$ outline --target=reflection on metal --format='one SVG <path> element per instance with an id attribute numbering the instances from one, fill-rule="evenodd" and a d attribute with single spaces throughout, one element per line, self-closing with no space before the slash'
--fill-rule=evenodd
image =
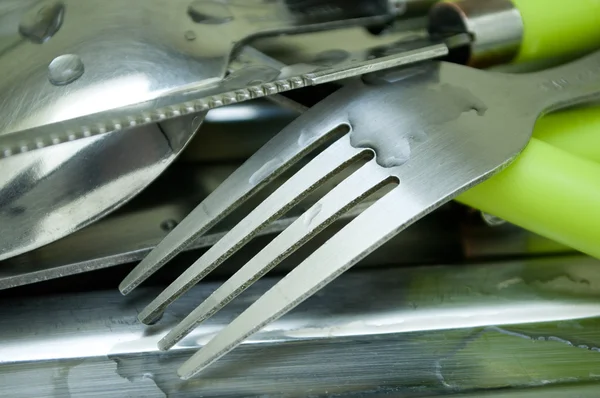
<path id="1" fill-rule="evenodd" d="M 185 359 L 276 281 L 264 278 L 166 354 L 157 351 L 156 342 L 217 285 L 203 282 L 171 307 L 161 324 L 147 329 L 136 321 L 137 309 L 159 290 L 141 288 L 125 299 L 115 290 L 23 299 L 7 298 L 0 302 L 0 359 L 0 392 L 4 397 L 17 390 L 20 396 L 44 396 L 58 393 L 62 396 L 123 396 L 124 392 L 168 397 L 278 395 L 385 394 L 431 396 L 461 393 L 465 396 L 482 396 L 487 391 L 494 397 L 529 397 L 532 390 L 553 398 L 552 392 L 586 391 L 584 383 L 600 381 L 600 263 L 584 257 L 479 264 L 362 271 L 348 272 L 292 312 L 269 326 L 207 371 L 202 379 L 181 381 L 174 371 Z"/>
<path id="2" fill-rule="evenodd" d="M 202 120 L 191 115 L 159 124 L 132 129 L 122 133 L 102 135 L 46 148 L 0 160 L 0 260 L 33 250 L 70 234 L 109 214 L 138 194 L 172 164 L 200 126 Z"/>
<path id="3" fill-rule="evenodd" d="M 464 51 L 460 51 L 454 54 L 457 62 L 481 68 L 492 65 L 508 63 L 517 55 L 522 41 L 524 28 L 523 21 L 519 11 L 510 0 L 489 0 L 485 1 L 473 0 L 442 1 L 433 6 L 429 14 L 429 29 L 435 34 L 455 34 L 459 32 L 469 33 L 474 39 L 470 45 Z"/>
<path id="4" fill-rule="evenodd" d="M 368 8 L 350 18 L 336 13 L 304 14 L 296 12 L 284 1 L 213 1 L 172 0 L 167 7 L 159 0 L 138 0 L 125 3 L 119 0 L 86 1 L 66 0 L 59 2 L 47 1 L 42 4 L 6 0 L 0 6 L 0 22 L 14 21 L 0 28 L 0 69 L 8 72 L 0 82 L 3 99 L 0 103 L 2 113 L 11 116 L 0 120 L 0 157 L 11 157 L 23 152 L 95 135 L 154 123 L 307 85 L 319 84 L 337 78 L 339 74 L 355 76 L 373 68 L 378 69 L 445 55 L 448 50 L 446 44 L 429 42 L 427 48 L 406 56 L 400 48 L 396 55 L 379 58 L 363 47 L 350 59 L 332 67 L 302 64 L 282 69 L 271 69 L 269 74 L 258 80 L 252 78 L 253 68 L 238 69 L 234 79 L 228 79 L 233 56 L 246 51 L 242 46 L 257 38 L 377 25 L 391 21 L 393 16 L 387 7 L 372 8 L 370 2 L 364 2 Z M 58 86 L 48 84 L 48 66 L 56 57 L 69 54 L 80 60 L 57 80 L 52 72 L 49 80 Z"/>
<path id="5" fill-rule="evenodd" d="M 229 165 L 197 166 L 192 163 L 176 164 L 166 170 L 162 176 L 130 203 L 117 212 L 53 243 L 0 262 L 0 290 L 139 261 L 168 233 L 168 229 L 180 221 L 210 192 L 238 166 L 234 163 Z M 454 262 L 466 259 L 494 258 L 510 256 L 564 254 L 573 250 L 509 224 L 491 228 L 483 226 L 479 218 L 470 220 L 453 206 L 449 206 L 414 225 L 360 263 L 357 267 L 384 265 L 441 262 Z M 252 256 L 270 239 L 289 225 L 321 195 L 317 194 L 308 198 L 300 207 L 292 210 L 288 215 L 273 223 L 258 235 L 263 237 L 249 245 L 248 251 L 236 260 L 227 262 L 220 267 L 220 276 L 232 275 L 243 262 Z M 222 147 L 221 156 L 229 156 L 226 145 L 217 141 L 233 139 L 239 143 L 244 142 L 244 137 L 251 140 L 237 149 L 244 152 L 251 144 L 262 145 L 255 136 L 242 129 L 237 133 L 216 134 L 221 127 L 207 123 L 198 149 L 215 149 L 211 155 L 217 154 Z M 344 226 L 364 208 L 370 205 L 369 201 L 350 212 L 339 222 L 323 232 L 321 237 L 300 252 L 309 253 Z M 214 233 L 202 237 L 186 250 L 204 249 L 212 245 L 222 237 L 238 219 L 224 220 Z M 276 268 L 279 272 L 288 271 L 303 257 L 299 254 Z M 182 271 L 181 267 L 189 265 L 186 259 L 181 259 L 179 267 L 167 267 L 172 280 Z M 272 191 L 268 190 L 247 205 L 249 210 Z M 197 157 L 204 159 L 204 155 L 200 151 L 188 154 L 189 158 Z"/>

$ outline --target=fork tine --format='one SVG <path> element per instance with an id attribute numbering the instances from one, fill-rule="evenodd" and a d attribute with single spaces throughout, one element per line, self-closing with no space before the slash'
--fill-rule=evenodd
<path id="1" fill-rule="evenodd" d="M 179 377 L 189 379 L 233 349 L 248 337 L 295 307 L 412 223 L 449 200 L 455 195 L 457 190 L 446 191 L 444 195 L 440 195 L 440 189 L 422 188 L 416 193 L 414 187 L 407 187 L 401 178 L 399 185 L 358 216 L 324 244 L 262 296 L 181 366 L 178 370 Z"/>
<path id="2" fill-rule="evenodd" d="M 215 313 L 288 256 L 338 218 L 351 207 L 390 181 L 390 176 L 388 171 L 377 165 L 375 161 L 371 160 L 344 180 L 327 194 L 280 234 L 201 304 L 159 342 L 159 348 L 166 350 L 173 346 L 201 322 Z"/>
<path id="3" fill-rule="evenodd" d="M 146 323 L 151 322 L 161 314 L 167 306 L 181 296 L 250 240 L 262 228 L 279 217 L 315 189 L 325 180 L 336 174 L 348 164 L 370 150 L 351 147 L 349 135 L 345 135 L 318 155 L 283 184 L 214 245 L 141 311 L 138 317 L 141 322 Z"/>
<path id="4" fill-rule="evenodd" d="M 242 203 L 255 194 L 267 184 L 317 147 L 340 126 L 345 125 L 345 120 L 334 110 L 321 107 L 313 112 L 317 117 L 302 115 L 293 121 L 252 156 L 230 176 L 171 231 L 120 283 L 119 289 L 124 295 L 129 293 L 174 257 L 190 243 L 205 233 Z"/>

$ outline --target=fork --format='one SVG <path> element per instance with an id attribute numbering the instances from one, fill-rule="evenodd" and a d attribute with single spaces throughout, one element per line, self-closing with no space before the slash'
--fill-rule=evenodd
<path id="1" fill-rule="evenodd" d="M 565 57 L 570 54 L 590 51 L 596 40 L 593 19 L 589 19 L 591 8 L 588 2 L 581 0 L 572 3 L 568 15 L 545 13 L 547 4 L 541 0 L 527 2 L 525 11 L 521 13 L 521 0 L 480 1 L 476 0 L 462 0 L 453 2 L 440 1 L 435 4 L 428 15 L 430 38 L 443 38 L 442 42 L 429 46 L 418 47 L 417 41 L 411 44 L 406 52 L 388 59 L 384 56 L 375 64 L 360 62 L 352 72 L 344 67 L 321 74 L 313 74 L 299 78 L 322 83 L 355 77 L 362 74 L 414 63 L 447 55 L 456 61 L 471 65 L 502 63 L 514 59 L 543 61 L 547 58 Z M 253 158 L 216 192 L 202 203 L 145 258 L 122 282 L 119 287 L 122 294 L 127 294 L 168 262 L 189 244 L 205 233 L 223 218 L 293 164 L 301 157 L 321 144 L 316 136 L 314 142 L 306 138 L 310 135 L 308 128 L 300 139 L 303 143 L 298 146 L 294 137 L 271 143 Z M 569 29 L 569 44 L 564 46 L 556 46 L 549 38 L 554 37 L 552 29 L 559 22 Z M 380 57 L 388 52 L 383 48 L 377 51 L 369 51 L 358 57 L 364 61 L 381 51 Z M 281 98 L 265 86 L 263 96 L 281 102 Z M 311 114 L 323 119 L 323 129 L 328 119 L 325 111 L 319 116 L 314 109 Z M 493 39 L 489 36 L 490 32 L 504 32 Z M 466 30 L 456 27 L 459 20 Z M 304 127 L 295 124 L 287 130 Z M 528 34 L 522 35 L 526 25 Z M 262 54 L 256 65 L 261 65 Z M 520 39 L 506 41 L 508 37 Z M 248 180 L 248 185 L 239 183 Z M 269 157 L 278 152 L 279 156 Z M 464 35 L 468 37 L 466 46 Z M 266 63 L 272 66 L 273 60 Z M 271 214 L 276 219 L 278 214 Z"/>
<path id="2" fill-rule="evenodd" d="M 180 378 L 190 378 L 231 350 L 252 334 L 289 311 L 394 236 L 425 215 L 508 166 L 527 145 L 537 118 L 544 113 L 598 97 L 600 90 L 600 51 L 564 66 L 541 72 L 524 75 L 493 73 L 445 62 L 429 61 L 414 66 L 381 72 L 352 80 L 295 120 L 254 155 L 203 202 L 181 225 L 180 232 L 192 228 L 202 234 L 232 210 L 303 157 L 314 151 L 328 139 L 333 141 L 256 208 L 170 285 L 140 313 L 139 319 L 147 324 L 155 321 L 169 304 L 183 294 L 248 241 L 262 228 L 280 216 L 323 183 L 360 159 L 365 163 L 324 196 L 245 265 L 159 342 L 160 349 L 169 349 L 201 322 L 211 316 L 287 256 L 364 198 L 390 184 L 394 186 L 306 259 L 179 368 Z M 181 234 L 173 233 L 164 240 L 174 247 Z M 130 278 L 121 285 L 122 292 L 131 287 Z"/>

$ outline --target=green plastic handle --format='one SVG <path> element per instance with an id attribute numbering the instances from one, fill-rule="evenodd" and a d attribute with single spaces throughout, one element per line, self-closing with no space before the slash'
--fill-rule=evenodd
<path id="1" fill-rule="evenodd" d="M 600 107 L 596 106 L 589 106 L 580 108 L 565 110 L 547 115 L 539 120 L 536 124 L 533 136 L 554 146 L 585 159 L 589 159 L 600 163 Z"/>
<path id="2" fill-rule="evenodd" d="M 514 62 L 520 62 L 556 58 L 587 52 L 600 46 L 600 0 L 572 0 L 568 1 L 552 0 L 511 0 L 520 13 L 523 21 L 524 29 L 521 47 Z"/>
<path id="3" fill-rule="evenodd" d="M 574 110 L 549 115 L 539 121 L 535 129 L 535 135 L 523 152 L 508 168 L 459 196 L 457 201 L 497 216 L 507 221 L 540 235 L 573 248 L 594 257 L 600 258 L 600 144 L 600 107 L 583 110 Z"/>

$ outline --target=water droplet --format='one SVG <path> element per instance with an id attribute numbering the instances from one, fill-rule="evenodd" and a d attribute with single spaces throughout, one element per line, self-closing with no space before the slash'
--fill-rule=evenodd
<path id="1" fill-rule="evenodd" d="M 309 145 L 315 141 L 319 136 L 319 135 L 314 132 L 315 131 L 304 129 L 301 133 L 298 139 L 298 145 L 303 148 Z"/>
<path id="2" fill-rule="evenodd" d="M 553 336 L 551 336 L 547 338 L 550 341 L 554 341 L 566 344 L 570 346 L 573 346 L 573 343 L 567 340 L 563 339 L 559 337 Z"/>
<path id="3" fill-rule="evenodd" d="M 41 44 L 45 42 L 53 36 L 60 28 L 63 21 L 65 6 L 60 2 L 50 1 L 39 3 L 24 14 L 19 24 L 19 33 L 24 37 L 35 43 Z"/>
<path id="4" fill-rule="evenodd" d="M 304 215 L 304 218 L 303 218 L 305 225 L 310 225 L 321 211 L 322 209 L 322 205 L 321 203 L 317 203 L 309 209 Z"/>
<path id="5" fill-rule="evenodd" d="M 195 0 L 188 6 L 188 14 L 193 21 L 197 23 L 208 24 L 221 24 L 229 22 L 233 20 L 233 16 L 230 11 L 227 5 L 214 1 L 204 0 Z"/>
<path id="6" fill-rule="evenodd" d="M 172 219 L 168 219 L 168 220 L 163 221 L 160 226 L 163 231 L 170 232 L 177 226 L 178 222 Z"/>
<path id="7" fill-rule="evenodd" d="M 387 151 L 379 150 L 380 146 L 374 147 L 376 155 L 376 159 L 377 163 L 386 168 L 401 166 L 409 161 L 411 157 L 411 146 L 407 137 L 400 137 L 393 145 L 393 150 Z M 366 145 L 366 147 L 371 147 L 370 145 Z"/>
<path id="8" fill-rule="evenodd" d="M 281 71 L 275 68 L 267 66 L 250 66 L 248 67 L 234 71 L 225 77 L 222 83 L 225 87 L 235 89 L 246 86 L 258 85 L 276 80 L 281 73 Z"/>
<path id="9" fill-rule="evenodd" d="M 274 171 L 280 166 L 281 162 L 280 158 L 274 158 L 267 162 L 249 178 L 249 184 L 256 185 L 262 181 L 270 175 Z"/>
<path id="10" fill-rule="evenodd" d="M 471 111 L 475 111 L 478 116 L 484 116 L 487 110 L 487 106 L 486 105 L 481 103 L 471 105 L 469 110 Z"/>
<path id="11" fill-rule="evenodd" d="M 189 30 L 184 33 L 185 40 L 192 41 L 196 39 L 196 37 L 197 37 L 195 32 L 191 30 Z"/>
<path id="12" fill-rule="evenodd" d="M 506 221 L 498 217 L 488 213 L 482 212 L 481 211 L 481 216 L 484 221 L 488 226 L 492 226 L 493 227 L 502 225 L 506 223 Z"/>
<path id="13" fill-rule="evenodd" d="M 81 77 L 84 72 L 84 65 L 79 56 L 72 54 L 66 54 L 57 57 L 48 65 L 48 76 L 51 83 L 58 86 L 69 84 Z"/>

